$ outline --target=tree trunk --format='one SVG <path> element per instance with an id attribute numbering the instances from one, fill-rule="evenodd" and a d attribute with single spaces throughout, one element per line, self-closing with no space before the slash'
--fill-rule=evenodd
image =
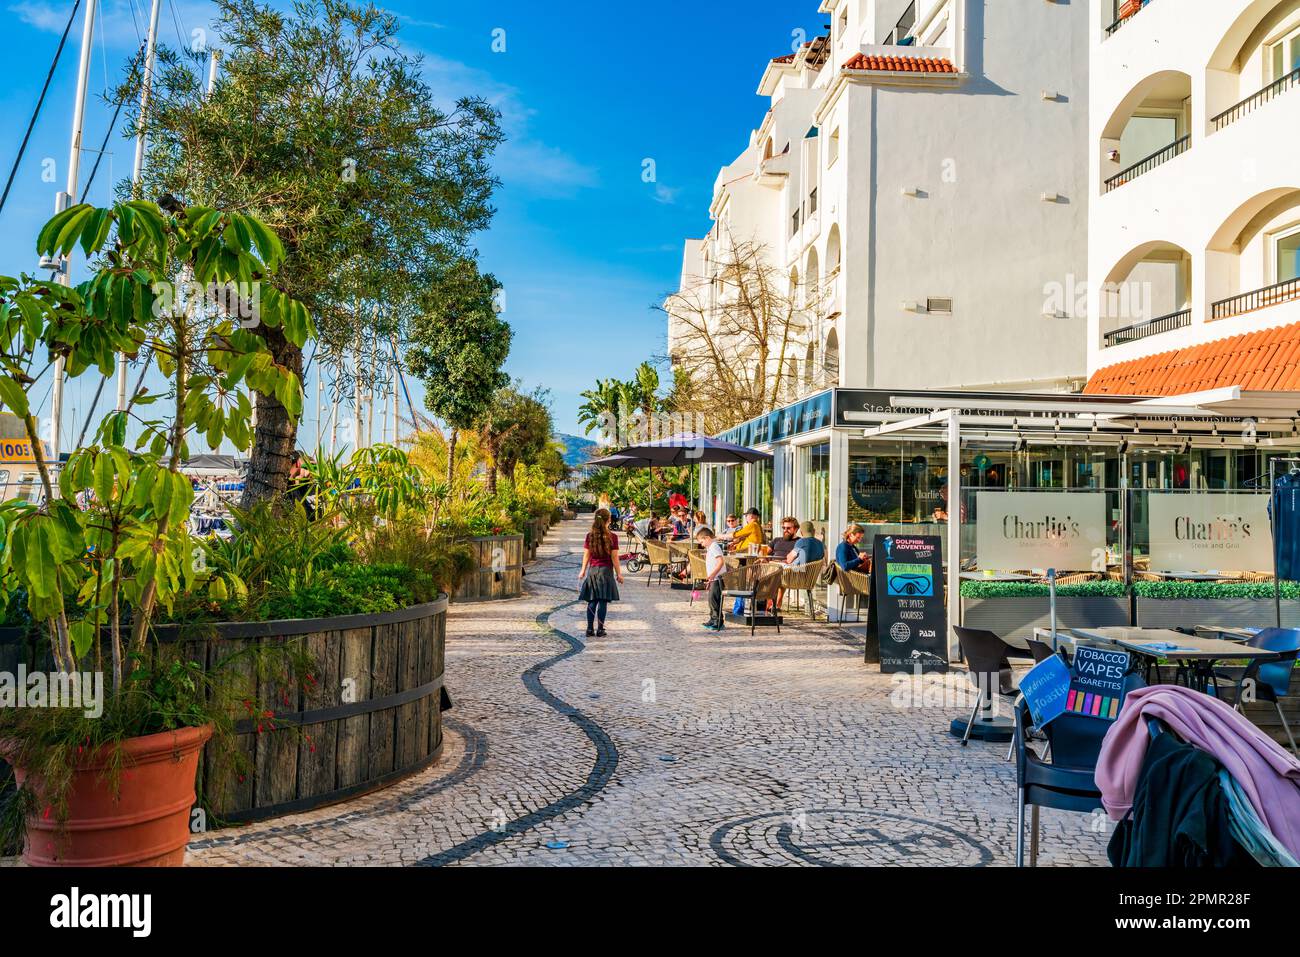
<path id="1" fill-rule="evenodd" d="M 288 486 L 288 476 L 297 437 L 297 424 L 276 396 L 255 393 L 257 421 L 249 469 L 240 508 L 247 509 L 257 502 L 283 494 Z M 257 330 L 265 341 L 276 363 L 285 367 L 301 379 L 303 359 L 302 350 L 286 339 L 280 329 L 263 326 Z"/>
<path id="2" fill-rule="evenodd" d="M 447 484 L 449 493 L 454 489 L 455 467 L 455 453 L 458 436 L 458 430 L 453 427 L 450 431 L 448 443 Z"/>

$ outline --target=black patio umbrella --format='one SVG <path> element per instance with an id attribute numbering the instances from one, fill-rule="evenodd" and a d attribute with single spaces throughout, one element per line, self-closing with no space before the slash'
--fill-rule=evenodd
<path id="1" fill-rule="evenodd" d="M 646 468 L 714 464 L 731 465 L 751 463 L 773 459 L 772 454 L 726 442 L 697 432 L 684 432 L 659 440 L 625 448 L 611 455 L 588 461 L 590 465 L 625 468 Z M 650 507 L 653 501 L 653 474 L 651 470 Z"/>

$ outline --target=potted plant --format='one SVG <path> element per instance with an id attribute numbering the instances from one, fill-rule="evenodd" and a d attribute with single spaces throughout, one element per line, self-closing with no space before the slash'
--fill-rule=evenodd
<path id="1" fill-rule="evenodd" d="M 6 802 L 5 829 L 25 829 L 25 859 L 32 864 L 179 864 L 184 860 L 199 748 L 231 723 L 221 670 L 158 647 L 151 637 L 155 618 L 181 596 L 204 590 L 215 598 L 244 587 L 236 577 L 212 574 L 187 526 L 194 489 L 180 469 L 193 436 L 215 449 L 226 439 L 242 450 L 250 445 L 248 389 L 274 393 L 295 416 L 301 410 L 301 385 L 295 373 L 277 363 L 248 325 L 264 323 L 300 346 L 314 333 L 308 311 L 273 284 L 284 251 L 275 235 L 255 218 L 211 209 L 133 200 L 102 209 L 81 204 L 59 213 L 40 231 L 38 253 L 66 257 L 79 244 L 93 266 L 89 280 L 72 289 L 47 280 L 0 278 L 0 402 L 24 422 L 40 474 L 43 502 L 0 502 L 2 599 L 19 588 L 41 635 L 48 688 L 80 692 L 73 707 L 0 708 L 0 753 L 14 768 L 17 787 Z M 113 374 L 117 352 L 147 357 L 169 381 L 168 413 L 149 419 L 141 413 L 159 397 L 139 389 L 125 410 L 108 415 L 90 445 L 75 450 L 56 478 L 44 455 L 29 394 L 43 364 L 59 360 L 66 375 Z M 127 422 L 136 421 L 141 435 L 133 448 L 127 446 Z"/>

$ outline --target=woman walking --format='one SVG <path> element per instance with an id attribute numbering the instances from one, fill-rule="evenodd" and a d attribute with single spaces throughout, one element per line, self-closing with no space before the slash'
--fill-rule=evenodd
<path id="1" fill-rule="evenodd" d="M 587 602 L 587 637 L 604 637 L 608 602 L 619 600 L 618 585 L 624 582 L 619 560 L 617 536 L 609 529 L 610 515 L 608 510 L 601 508 L 596 511 L 591 529 L 585 538 L 582 564 L 579 574 L 581 584 L 579 599 Z"/>

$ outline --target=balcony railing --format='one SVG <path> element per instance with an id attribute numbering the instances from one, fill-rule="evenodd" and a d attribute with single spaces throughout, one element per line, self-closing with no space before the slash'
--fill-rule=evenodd
<path id="1" fill-rule="evenodd" d="M 1268 102 L 1300 85 L 1300 67 L 1211 119 L 1211 123 L 1216 132 L 1224 128 Z"/>
<path id="2" fill-rule="evenodd" d="M 1191 310 L 1187 309 L 1117 329 L 1104 335 L 1104 347 L 1110 347 L 1185 327 L 1191 324 Z"/>
<path id="3" fill-rule="evenodd" d="M 1240 315 L 1289 301 L 1300 299 L 1300 277 L 1260 289 L 1245 293 L 1216 302 L 1212 306 L 1211 315 L 1212 319 L 1220 319 Z"/>
<path id="4" fill-rule="evenodd" d="M 1139 177 L 1185 152 L 1190 147 L 1190 135 L 1185 135 L 1173 143 L 1127 168 L 1105 181 L 1105 192 L 1108 193 L 1130 181 Z"/>
<path id="5" fill-rule="evenodd" d="M 1106 36 L 1110 37 L 1133 18 L 1139 12 L 1152 0 L 1143 0 L 1139 3 L 1134 0 L 1125 0 L 1118 7 L 1118 15 L 1116 21 L 1106 28 Z M 1123 10 L 1131 8 L 1129 13 L 1125 14 Z"/>

